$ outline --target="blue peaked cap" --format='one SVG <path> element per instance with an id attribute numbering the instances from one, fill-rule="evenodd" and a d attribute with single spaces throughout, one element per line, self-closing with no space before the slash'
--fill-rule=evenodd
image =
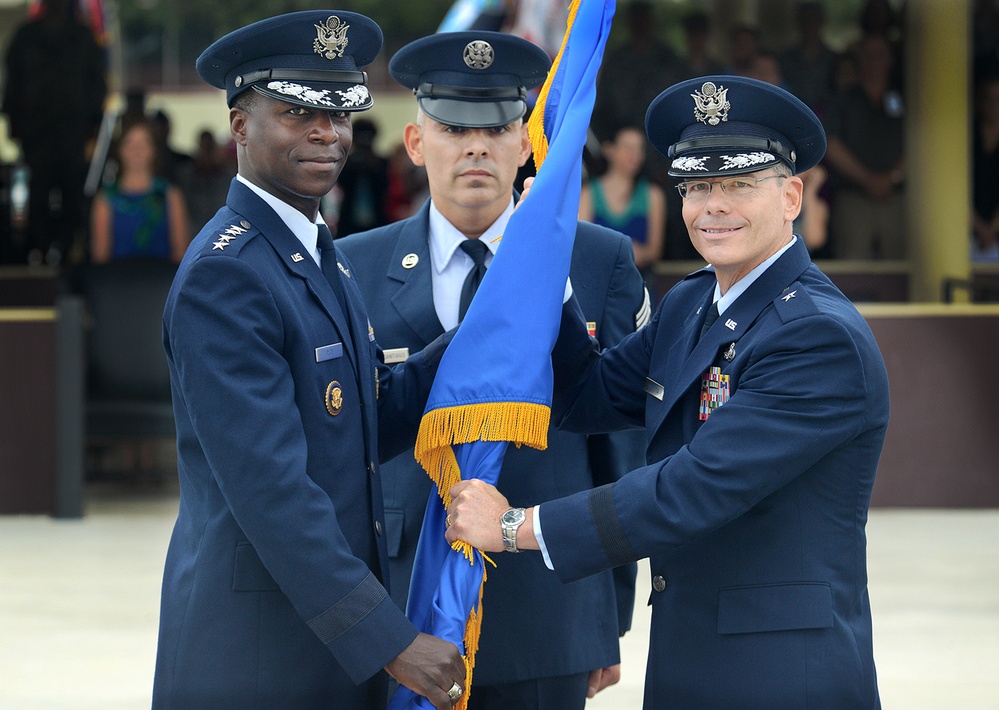
<path id="1" fill-rule="evenodd" d="M 739 76 L 708 76 L 678 83 L 661 93 L 651 104 L 646 114 L 646 129 L 650 142 L 671 161 L 669 175 L 684 179 L 696 177 L 715 177 L 756 172 L 784 162 L 795 175 L 817 164 L 826 152 L 826 137 L 821 122 L 803 102 L 785 90 L 766 82 Z"/>
<path id="2" fill-rule="evenodd" d="M 397 82 L 413 90 L 422 111 L 432 119 L 446 125 L 481 128 L 507 125 L 526 114 L 527 107 L 527 90 L 541 85 L 545 80 L 552 62 L 545 51 L 529 41 L 513 35 L 489 31 L 463 31 L 431 35 L 407 44 L 394 55 L 389 65 L 389 71 Z"/>
<path id="3" fill-rule="evenodd" d="M 276 99 L 298 105 L 329 110 L 358 111 L 369 109 L 373 102 L 367 87 L 367 75 L 359 69 L 370 64 L 380 50 L 383 42 L 381 29 L 374 21 L 360 14 L 338 10 L 310 10 L 289 13 L 262 20 L 234 31 L 217 40 L 202 53 L 196 63 L 197 72 L 208 84 L 226 91 L 227 104 L 231 107 L 236 96 L 249 88 Z"/>

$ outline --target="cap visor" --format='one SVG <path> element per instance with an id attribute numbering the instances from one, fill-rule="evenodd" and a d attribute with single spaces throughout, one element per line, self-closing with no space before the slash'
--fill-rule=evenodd
<path id="1" fill-rule="evenodd" d="M 507 125 L 522 117 L 526 112 L 526 105 L 523 100 L 494 102 L 486 101 L 463 101 L 451 99 L 425 97 L 418 100 L 420 107 L 425 114 L 434 120 L 446 125 L 475 128 L 497 127 Z"/>

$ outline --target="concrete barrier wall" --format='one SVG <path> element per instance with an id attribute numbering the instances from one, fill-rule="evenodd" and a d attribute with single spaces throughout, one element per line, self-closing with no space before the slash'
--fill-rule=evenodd
<path id="1" fill-rule="evenodd" d="M 861 306 L 882 351 L 889 375 L 891 394 L 891 417 L 885 447 L 880 463 L 872 504 L 882 506 L 999 507 L 999 306 L 917 305 Z"/>

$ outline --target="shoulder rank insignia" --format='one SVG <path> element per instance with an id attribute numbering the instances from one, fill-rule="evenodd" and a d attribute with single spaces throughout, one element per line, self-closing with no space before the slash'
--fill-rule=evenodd
<path id="1" fill-rule="evenodd" d="M 706 422 L 713 411 L 728 401 L 730 393 L 729 384 L 729 376 L 721 373 L 720 367 L 711 367 L 702 377 L 701 393 L 698 419 Z"/>
<path id="2" fill-rule="evenodd" d="M 644 288 L 644 295 L 642 305 L 635 315 L 635 331 L 639 330 L 650 322 L 652 313 L 650 295 L 648 288 Z"/>
<path id="3" fill-rule="evenodd" d="M 313 25 L 317 30 L 317 36 L 314 40 L 313 45 L 314 52 L 330 60 L 342 57 L 348 44 L 346 33 L 350 26 L 335 16 L 330 16 L 323 24 Z"/>
<path id="4" fill-rule="evenodd" d="M 796 291 L 793 291 L 781 297 L 781 301 L 782 300 L 786 303 L 791 299 L 796 297 Z"/>
<path id="5" fill-rule="evenodd" d="M 213 250 L 224 250 L 229 244 L 236 237 L 245 233 L 248 229 L 241 226 L 232 225 L 219 234 L 219 241 L 213 243 Z"/>

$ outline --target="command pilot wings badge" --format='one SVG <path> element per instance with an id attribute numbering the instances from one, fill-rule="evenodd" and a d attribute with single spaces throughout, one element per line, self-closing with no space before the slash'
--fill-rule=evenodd
<path id="1" fill-rule="evenodd" d="M 727 121 L 727 115 L 730 104 L 727 100 L 727 89 L 716 85 L 712 82 L 705 82 L 702 86 L 700 91 L 690 95 L 695 101 L 694 114 L 697 121 L 717 127 L 720 122 Z"/>
<path id="2" fill-rule="evenodd" d="M 348 43 L 346 33 L 350 26 L 335 16 L 330 16 L 324 24 L 314 25 L 317 30 L 317 36 L 313 43 L 314 51 L 324 57 L 331 60 L 342 57 Z"/>

